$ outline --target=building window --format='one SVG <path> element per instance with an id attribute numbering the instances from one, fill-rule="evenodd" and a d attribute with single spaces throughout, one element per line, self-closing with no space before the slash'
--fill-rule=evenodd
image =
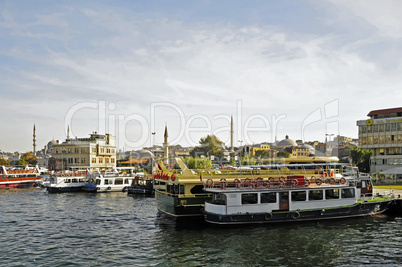
<path id="1" fill-rule="evenodd" d="M 106 158 L 105 161 L 105 163 L 109 163 L 109 158 Z"/>
<path id="2" fill-rule="evenodd" d="M 370 145 L 373 143 L 373 137 L 372 136 L 368 136 L 367 139 L 367 144 Z"/>
<path id="3" fill-rule="evenodd" d="M 386 144 L 390 144 L 391 142 L 391 136 L 390 135 L 386 135 Z"/>
<path id="4" fill-rule="evenodd" d="M 387 124 L 386 125 L 386 131 L 390 131 L 391 129 L 391 124 L 389 123 Z"/>
<path id="5" fill-rule="evenodd" d="M 75 148 L 75 153 L 79 153 L 79 148 Z"/>
<path id="6" fill-rule="evenodd" d="M 376 124 L 374 125 L 373 126 L 373 132 L 378 132 L 379 128 L 378 130 L 378 125 Z"/>
<path id="7" fill-rule="evenodd" d="M 402 134 L 398 135 L 398 143 L 402 143 L 402 135 L 400 135 Z"/>
<path id="8" fill-rule="evenodd" d="M 398 125 L 398 131 L 402 131 L 402 122 L 399 122 Z"/>
<path id="9" fill-rule="evenodd" d="M 379 132 L 384 132 L 385 126 L 384 128 L 384 124 L 380 124 L 379 127 Z"/>
<path id="10" fill-rule="evenodd" d="M 384 144 L 385 142 L 385 136 L 379 136 L 379 144 Z"/>
<path id="11" fill-rule="evenodd" d="M 378 136 L 373 136 L 373 144 L 378 144 Z"/>
<path id="12" fill-rule="evenodd" d="M 362 137 L 362 145 L 366 145 L 367 143 L 367 137 Z"/>
<path id="13" fill-rule="evenodd" d="M 92 152 L 95 153 L 96 153 L 96 148 L 92 148 Z"/>
<path id="14" fill-rule="evenodd" d="M 96 163 L 96 158 L 92 158 L 92 163 Z"/>
<path id="15" fill-rule="evenodd" d="M 115 159 L 113 157 L 111 160 L 111 163 L 115 163 Z"/>
<path id="16" fill-rule="evenodd" d="M 99 163 L 103 163 L 103 158 L 99 158 Z"/>

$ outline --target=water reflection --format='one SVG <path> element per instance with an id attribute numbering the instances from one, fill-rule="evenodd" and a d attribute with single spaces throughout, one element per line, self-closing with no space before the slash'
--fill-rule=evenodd
<path id="1" fill-rule="evenodd" d="M 338 221 L 273 226 L 269 225 L 223 228 L 194 223 L 187 224 L 183 223 L 179 224 L 157 212 L 154 198 L 139 196 L 128 196 L 123 193 L 91 194 L 85 193 L 49 194 L 43 189 L 0 191 L 1 214 L 0 224 L 1 261 L 4 266 L 19 265 L 37 265 L 44 266 L 69 265 L 102 266 L 106 265 L 185 266 L 223 265 L 230 266 L 287 266 L 300 265 L 329 266 L 340 265 L 352 266 L 368 263 L 376 265 L 398 265 L 402 260 L 402 220 L 398 218 L 378 217 Z"/>

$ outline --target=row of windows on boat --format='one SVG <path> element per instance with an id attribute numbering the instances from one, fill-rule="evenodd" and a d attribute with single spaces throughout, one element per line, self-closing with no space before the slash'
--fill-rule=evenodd
<path id="1" fill-rule="evenodd" d="M 317 190 L 295 191 L 290 191 L 291 201 L 294 202 L 306 201 L 329 200 L 340 199 L 355 198 L 355 188 L 346 188 L 344 189 L 335 189 Z M 271 192 L 267 193 L 241 193 L 241 200 L 242 204 L 252 204 L 277 203 L 278 198 L 282 201 L 289 201 L 289 192 Z M 212 203 L 220 205 L 226 205 L 226 198 L 235 198 L 240 194 L 213 194 Z"/>
<path id="2" fill-rule="evenodd" d="M 107 185 L 113 185 L 113 184 L 117 185 L 126 184 L 130 184 L 130 183 L 129 179 L 122 179 L 124 178 L 118 179 L 104 179 L 104 184 Z M 86 183 L 84 182 L 94 183 L 94 181 L 90 179 L 80 178 L 72 178 L 70 179 L 64 179 L 64 183 Z M 98 185 L 102 184 L 100 179 L 96 179 L 95 182 Z M 51 180 L 52 184 L 56 182 Z"/>

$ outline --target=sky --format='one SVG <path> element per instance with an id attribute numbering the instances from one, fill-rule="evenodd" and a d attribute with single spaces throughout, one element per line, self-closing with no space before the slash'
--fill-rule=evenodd
<path id="1" fill-rule="evenodd" d="M 290 139 L 308 141 L 331 139 L 336 135 L 358 138 L 356 120 L 364 120 L 371 110 L 402 107 L 402 48 L 402 1 L 343 0 L 303 1 L 178 1 L 90 1 L 0 0 L 0 124 L 0 152 L 32 151 L 33 128 L 35 124 L 37 149 L 41 149 L 51 140 L 65 140 L 67 136 L 83 138 L 94 132 L 116 135 L 118 149 L 130 150 L 163 143 L 164 130 L 167 125 L 170 145 L 196 146 L 201 138 L 213 133 L 230 146 L 230 117 L 234 119 L 234 146 L 281 140 L 287 135 Z"/>

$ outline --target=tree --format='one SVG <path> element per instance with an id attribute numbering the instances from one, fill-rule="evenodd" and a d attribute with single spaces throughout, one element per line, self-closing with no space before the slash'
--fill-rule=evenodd
<path id="1" fill-rule="evenodd" d="M 34 153 L 30 152 L 26 152 L 28 153 L 24 153 L 21 157 L 18 164 L 21 165 L 27 165 L 25 164 L 36 165 L 37 163 L 37 157 L 32 154 Z"/>
<path id="2" fill-rule="evenodd" d="M 223 143 L 219 138 L 214 135 L 208 135 L 207 137 L 203 138 L 201 138 L 199 142 L 200 146 L 195 147 L 190 153 L 191 156 L 196 157 L 202 155 L 211 156 L 213 155 L 221 159 L 224 155 L 221 146 Z"/>
<path id="3" fill-rule="evenodd" d="M 288 158 L 290 157 L 290 153 L 289 153 L 286 151 L 280 151 L 277 153 L 277 157 L 282 158 Z"/>
<path id="4" fill-rule="evenodd" d="M 2 158 L 0 158 L 0 166 L 9 166 L 10 164 L 6 159 Z"/>
<path id="5" fill-rule="evenodd" d="M 373 154 L 373 151 L 366 149 L 355 148 L 350 150 L 350 156 L 352 160 L 352 163 L 356 164 L 359 169 L 359 171 L 369 173 L 370 171 L 370 158 Z"/>
<path id="6" fill-rule="evenodd" d="M 197 157 L 196 158 L 192 157 L 188 157 L 184 159 L 183 160 L 185 164 L 186 164 L 189 169 L 210 169 L 212 166 L 211 160 L 207 158 L 203 158 Z"/>

